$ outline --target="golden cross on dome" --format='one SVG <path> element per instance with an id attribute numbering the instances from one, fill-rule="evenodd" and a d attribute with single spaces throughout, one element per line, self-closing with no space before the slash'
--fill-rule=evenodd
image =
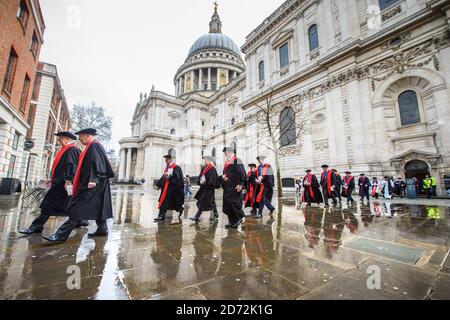
<path id="1" fill-rule="evenodd" d="M 217 2 L 217 1 L 216 1 L 213 3 L 215 7 L 215 8 L 216 13 L 219 5 Z"/>

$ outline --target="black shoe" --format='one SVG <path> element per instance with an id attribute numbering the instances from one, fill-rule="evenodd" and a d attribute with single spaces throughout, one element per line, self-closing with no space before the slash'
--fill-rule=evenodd
<path id="1" fill-rule="evenodd" d="M 257 214 L 253 217 L 256 219 L 262 219 L 263 217 L 263 215 L 261 214 Z"/>
<path id="2" fill-rule="evenodd" d="M 80 220 L 76 228 L 87 227 L 89 226 L 89 221 L 85 220 L 81 220 L 81 222 Z"/>
<path id="3" fill-rule="evenodd" d="M 243 221 L 243 218 L 242 218 L 238 220 L 235 224 L 230 227 L 236 229 L 237 229 L 239 225 L 241 225 Z"/>
<path id="4" fill-rule="evenodd" d="M 228 229 L 232 227 L 232 225 L 230 224 L 228 224 L 224 226 L 226 227 L 224 228 Z"/>
<path id="5" fill-rule="evenodd" d="M 37 229 L 30 227 L 28 228 L 27 228 L 17 231 L 21 234 L 28 235 L 34 234 L 38 234 L 42 233 L 43 229 L 41 228 L 42 229 Z"/>
<path id="6" fill-rule="evenodd" d="M 199 223 L 199 218 L 195 217 L 193 218 L 191 218 L 189 219 L 197 223 L 198 221 Z"/>
<path id="7" fill-rule="evenodd" d="M 179 212 L 178 220 L 179 219 L 181 219 L 181 215 L 182 216 L 184 212 L 184 208 L 182 208 Z"/>
<path id="8" fill-rule="evenodd" d="M 270 211 L 269 215 L 272 217 L 274 213 L 275 209 L 274 209 Z"/>
<path id="9" fill-rule="evenodd" d="M 165 217 L 157 217 L 159 218 L 155 218 L 154 221 L 155 222 L 160 222 L 165 220 Z"/>
<path id="10" fill-rule="evenodd" d="M 98 230 L 93 233 L 89 233 L 88 236 L 91 237 L 107 237 L 108 235 L 108 231 L 107 231 Z"/>
<path id="11" fill-rule="evenodd" d="M 218 212 L 213 212 L 213 216 L 210 217 L 210 221 L 218 220 L 219 219 L 219 215 Z"/>
<path id="12" fill-rule="evenodd" d="M 67 239 L 68 238 L 63 238 L 58 236 L 55 234 L 56 235 L 47 236 L 43 235 L 42 237 L 46 240 L 53 243 L 59 242 L 61 243 L 66 241 Z"/>

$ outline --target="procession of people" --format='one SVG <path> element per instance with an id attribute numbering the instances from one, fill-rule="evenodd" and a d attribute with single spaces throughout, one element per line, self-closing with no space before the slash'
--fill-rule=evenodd
<path id="1" fill-rule="evenodd" d="M 89 220 L 95 220 L 97 227 L 96 232 L 88 233 L 90 237 L 108 237 L 108 219 L 113 218 L 111 199 L 110 180 L 114 174 L 104 148 L 96 138 L 98 130 L 87 128 L 75 133 L 61 132 L 56 134 L 60 149 L 53 161 L 48 191 L 41 204 L 41 214 L 26 228 L 19 230 L 20 234 L 29 235 L 43 232 L 44 226 L 51 216 L 64 216 L 69 217 L 59 228 L 54 235 L 43 235 L 44 239 L 52 243 L 58 243 L 66 241 L 74 229 L 89 226 Z M 196 223 L 200 222 L 203 212 L 211 212 L 210 221 L 215 222 L 219 221 L 219 212 L 216 203 L 216 190 L 223 189 L 222 212 L 229 218 L 225 228 L 237 229 L 243 222 L 245 217 L 244 208 L 250 208 L 250 218 L 263 219 L 264 209 L 268 208 L 271 219 L 276 210 L 272 203 L 275 183 L 275 178 L 272 166 L 267 161 L 267 156 L 261 155 L 256 158 L 257 164 L 249 163 L 247 173 L 241 159 L 237 157 L 236 150 L 231 147 L 223 148 L 225 162 L 221 174 L 217 170 L 214 157 L 202 156 L 203 163 L 197 180 L 198 190 L 194 197 L 197 202 L 197 213 L 189 219 Z M 330 199 L 335 207 L 344 199 L 349 207 L 355 203 L 353 197 L 357 186 L 362 205 L 366 199 L 370 204 L 370 197 L 378 199 L 380 194 L 384 199 L 391 199 L 395 196 L 403 197 L 406 193 L 406 182 L 400 178 L 395 181 L 386 175 L 381 182 L 375 176 L 371 180 L 362 172 L 357 181 L 350 171 L 345 171 L 344 177 L 335 169 L 324 163 L 319 179 L 309 168 L 304 177 L 295 179 L 296 192 L 301 193 L 301 200 L 308 208 L 314 204 L 319 206 L 323 203 L 324 208 L 330 208 Z M 163 174 L 155 184 L 160 191 L 157 208 L 158 214 L 154 222 L 165 222 L 167 211 L 177 211 L 180 221 L 185 210 L 185 201 L 189 201 L 191 194 L 191 176 L 184 176 L 182 168 L 177 164 L 173 154 L 163 156 L 165 164 Z M 430 198 L 435 193 L 436 183 L 434 178 L 427 176 L 423 182 L 423 188 Z M 75 142 L 77 136 L 83 147 L 82 152 Z"/>

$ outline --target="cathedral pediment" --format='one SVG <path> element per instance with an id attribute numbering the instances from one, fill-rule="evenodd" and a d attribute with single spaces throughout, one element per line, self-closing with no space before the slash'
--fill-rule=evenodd
<path id="1" fill-rule="evenodd" d="M 281 45 L 292 37 L 294 33 L 294 29 L 293 28 L 289 28 L 282 31 L 276 36 L 272 42 L 272 46 L 275 48 L 279 47 Z"/>
<path id="2" fill-rule="evenodd" d="M 437 153 L 428 152 L 417 150 L 409 150 L 391 159 L 392 162 L 405 161 L 416 159 L 437 159 L 441 157 L 442 156 Z"/>

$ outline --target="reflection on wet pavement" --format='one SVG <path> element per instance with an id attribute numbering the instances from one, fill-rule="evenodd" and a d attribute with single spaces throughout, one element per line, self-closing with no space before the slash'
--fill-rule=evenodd
<path id="1" fill-rule="evenodd" d="M 272 219 L 268 216 L 261 221 L 249 218 L 239 230 L 224 230 L 227 221 L 222 214 L 217 223 L 211 223 L 206 213 L 197 226 L 186 218 L 196 213 L 195 202 L 188 202 L 183 221 L 173 220 L 158 224 L 153 223 L 158 195 L 154 192 L 144 192 L 140 188 L 118 187 L 113 190 L 114 221 L 110 221 L 110 236 L 106 239 L 88 239 L 88 229 L 75 230 L 66 243 L 51 247 L 42 241 L 40 235 L 25 237 L 17 233 L 18 228 L 26 226 L 37 216 L 29 203 L 23 202 L 20 197 L 0 197 L 0 299 L 244 299 L 450 299 L 450 273 L 449 242 L 450 228 L 449 203 L 434 205 L 422 203 L 385 203 L 381 201 L 367 205 L 342 206 L 326 210 L 316 207 L 304 208 L 295 197 L 283 200 L 282 211 Z M 358 243 L 358 239 L 374 239 L 390 245 L 424 249 L 424 253 L 416 264 L 408 264 L 363 250 L 352 249 L 345 244 Z M 368 290 L 368 269 L 374 266 L 380 268 L 380 289 Z M 72 273 L 68 273 L 68 267 L 78 266 L 81 289 L 68 290 Z M 43 233 L 52 233 L 65 219 L 51 218 Z M 96 229 L 92 221 L 89 230 Z"/>

